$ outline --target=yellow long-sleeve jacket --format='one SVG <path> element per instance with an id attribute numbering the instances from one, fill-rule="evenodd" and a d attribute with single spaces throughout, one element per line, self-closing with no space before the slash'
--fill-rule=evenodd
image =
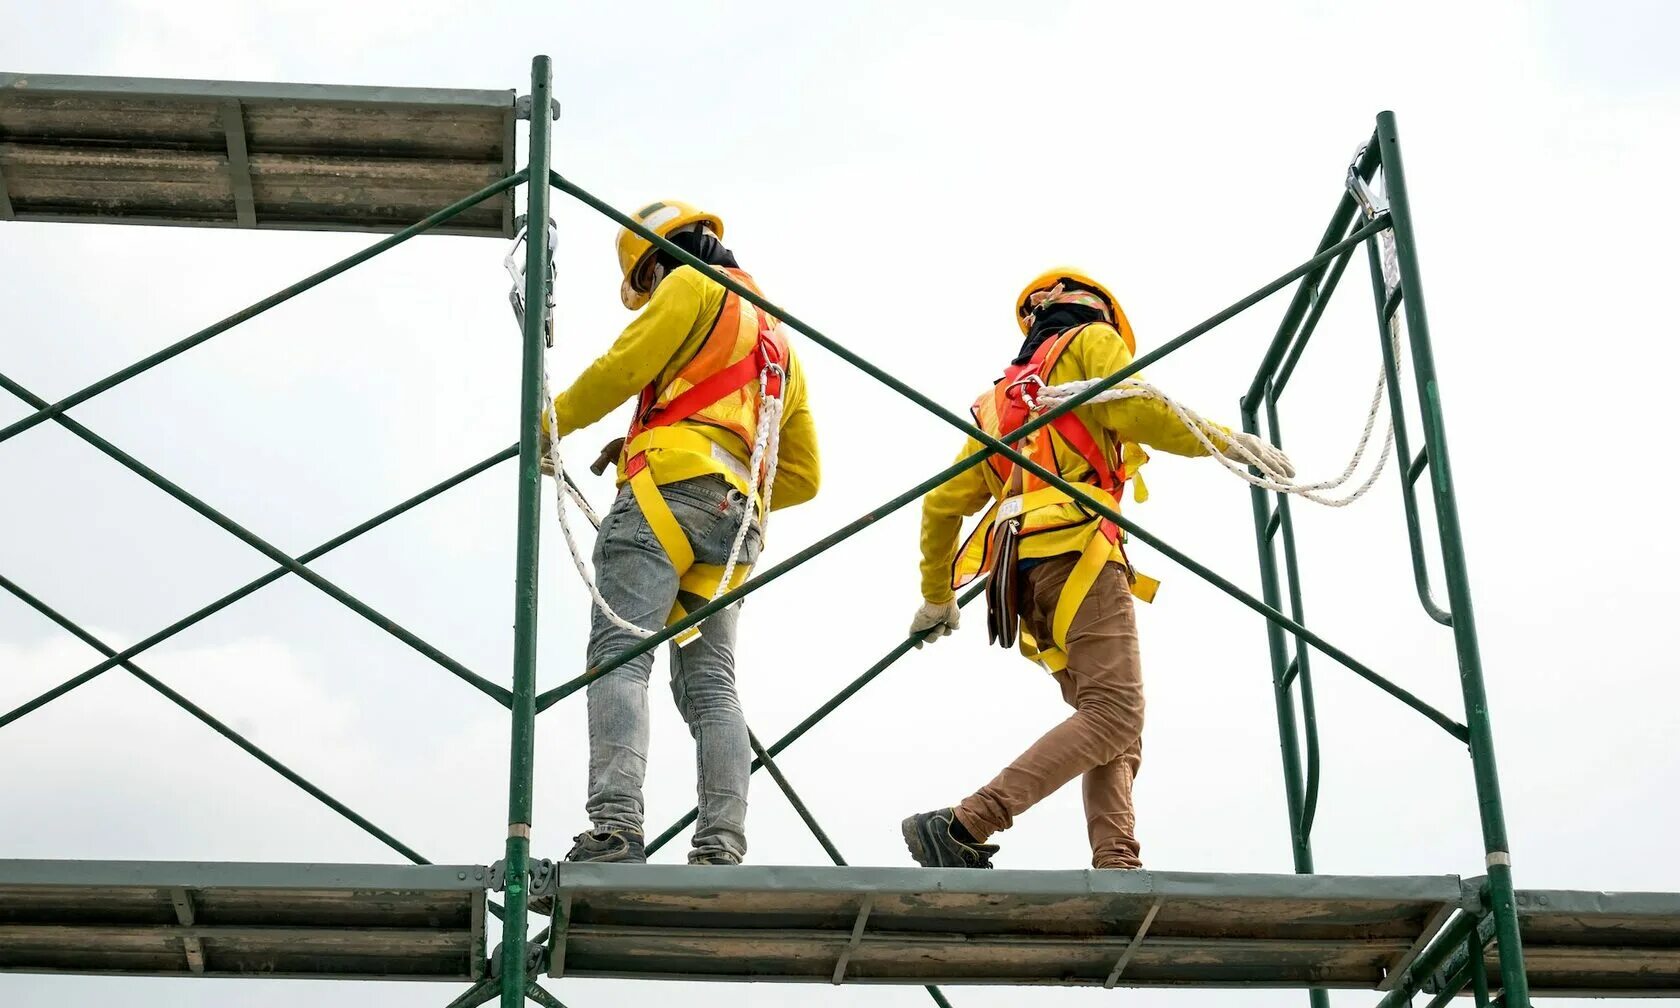
<path id="1" fill-rule="evenodd" d="M 955 596 L 950 580 L 964 518 L 978 512 L 1004 493 L 1000 480 L 990 464 L 970 467 L 924 496 L 921 533 L 922 593 L 926 601 L 940 605 Z M 1074 412 L 1113 459 L 1120 457 L 1120 445 L 1146 445 L 1189 458 L 1208 454 L 1206 449 L 1161 400 L 1137 397 L 1078 407 Z M 1109 376 L 1131 364 L 1133 355 L 1114 327 L 1099 323 L 1085 327 L 1060 355 L 1045 380 L 1050 385 Z M 1093 524 L 1071 525 L 1082 517 L 1076 505 L 1064 504 L 1070 527 L 1026 537 L 1019 546 L 1022 559 L 1081 552 L 1095 530 Z M 1082 456 L 1055 436 L 1051 439 L 1059 471 L 1071 482 L 1087 481 L 1092 471 Z M 969 436 L 958 455 L 959 460 L 985 449 L 981 443 Z M 1126 453 L 1133 467 L 1147 457 L 1134 450 Z"/>
<path id="2" fill-rule="evenodd" d="M 668 383 L 699 351 L 723 309 L 728 290 L 689 266 L 678 267 L 657 286 L 648 304 L 606 353 L 589 365 L 553 402 L 559 437 L 591 425 L 641 391 L 649 382 Z M 780 451 L 772 508 L 776 510 L 806 502 L 817 494 L 821 477 L 816 433 L 799 358 L 790 348 L 784 391 Z M 744 494 L 748 488 L 739 474 L 711 456 L 680 450 L 655 448 L 648 451 L 648 466 L 657 484 L 664 484 L 708 474 L 722 475 Z M 697 432 L 739 460 L 745 472 L 750 448 L 731 432 L 707 423 L 680 420 L 676 425 Z"/>

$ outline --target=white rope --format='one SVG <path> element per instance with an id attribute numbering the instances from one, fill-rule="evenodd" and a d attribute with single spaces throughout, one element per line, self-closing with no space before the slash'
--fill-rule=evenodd
<path id="1" fill-rule="evenodd" d="M 761 395 L 758 426 L 751 458 L 746 514 L 733 539 L 725 569 L 711 601 L 715 601 L 728 591 L 748 530 L 756 524 L 762 540 L 767 527 L 779 457 L 780 431 L 783 399 L 764 393 L 770 374 L 782 372 L 779 366 L 770 364 L 760 374 Z M 652 637 L 657 631 L 645 629 L 623 618 L 610 605 L 591 576 L 568 516 L 566 501 L 569 496 L 593 526 L 599 529 L 601 520 L 584 496 L 567 476 L 559 450 L 559 439 L 549 437 L 547 458 L 554 475 L 556 512 L 575 569 L 588 590 L 596 607 L 613 625 L 643 638 Z M 542 392 L 548 430 L 558 429 L 545 368 Z M 762 519 L 753 503 L 762 498 Z"/>
<path id="2" fill-rule="evenodd" d="M 578 575 L 588 589 L 596 607 L 610 623 L 641 638 L 652 637 L 657 631 L 643 628 L 621 617 L 605 599 L 591 575 L 570 523 L 566 506 L 568 495 L 598 531 L 601 520 L 567 476 L 559 449 L 559 438 L 549 436 L 547 448 L 547 458 L 553 470 L 556 510 L 562 532 Z M 542 392 L 547 429 L 552 431 L 558 428 L 545 367 Z"/>
<path id="3" fill-rule="evenodd" d="M 1130 378 L 1086 401 L 1085 406 L 1131 398 L 1151 398 L 1166 404 L 1202 446 L 1226 469 L 1252 485 L 1271 491 L 1296 496 L 1330 507 L 1345 507 L 1363 497 L 1381 476 L 1391 456 L 1394 442 L 1394 421 L 1392 416 L 1374 469 L 1355 490 L 1343 497 L 1325 496 L 1324 491 L 1337 490 L 1350 481 L 1365 456 L 1384 399 L 1387 383 L 1386 369 L 1381 368 L 1361 435 L 1348 463 L 1336 478 L 1316 483 L 1301 483 L 1277 470 L 1239 442 L 1225 438 L 1219 428 L 1149 384 Z M 1092 379 L 1038 388 L 1027 398 L 1035 413 L 1054 408 L 1099 383 L 1103 379 Z M 1400 279 L 1394 235 L 1389 228 L 1378 235 L 1386 300 L 1399 287 Z M 1383 193 L 1373 191 L 1351 167 L 1347 183 L 1369 219 L 1374 219 L 1387 209 Z M 1388 320 L 1388 334 L 1397 372 L 1401 361 L 1399 312 Z M 1226 440 L 1227 450 L 1238 457 L 1234 459 L 1214 443 L 1214 436 Z M 1258 477 L 1248 471 L 1248 465 L 1259 471 Z"/>
<path id="4" fill-rule="evenodd" d="M 711 600 L 715 601 L 728 591 L 748 530 L 754 526 L 756 516 L 762 544 L 767 529 L 778 462 L 783 401 L 781 397 L 768 395 L 769 379 L 773 374 L 786 381 L 781 366 L 772 363 L 765 366 L 759 377 L 760 389 L 759 420 L 749 464 L 749 477 L 746 512 L 732 542 L 724 571 Z M 762 493 L 759 492 L 762 473 Z M 755 503 L 762 500 L 761 508 Z"/>

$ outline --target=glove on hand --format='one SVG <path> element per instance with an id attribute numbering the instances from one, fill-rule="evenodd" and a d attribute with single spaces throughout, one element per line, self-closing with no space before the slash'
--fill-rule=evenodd
<path id="1" fill-rule="evenodd" d="M 1294 478 L 1295 469 L 1287 456 L 1279 449 L 1253 434 L 1242 432 L 1233 432 L 1225 435 L 1227 444 L 1223 454 L 1226 458 L 1245 464 L 1253 464 L 1253 460 L 1259 460 L 1263 469 L 1287 479 Z"/>
<path id="2" fill-rule="evenodd" d="M 960 625 L 960 610 L 954 598 L 944 603 L 924 603 L 915 614 L 910 629 L 910 634 L 918 637 L 915 646 L 918 650 L 926 643 L 951 634 Z"/>

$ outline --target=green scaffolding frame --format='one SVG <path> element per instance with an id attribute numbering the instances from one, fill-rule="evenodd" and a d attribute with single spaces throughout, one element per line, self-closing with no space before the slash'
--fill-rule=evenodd
<path id="1" fill-rule="evenodd" d="M 1527 1008 L 1529 1002 L 1505 827 L 1464 553 L 1394 114 L 1383 112 L 1356 169 L 1365 180 L 1383 172 L 1390 206 L 1373 217 L 1361 216 L 1354 195 L 1344 192 L 1313 257 L 1000 440 L 751 290 L 693 258 L 550 168 L 552 115 L 530 115 L 528 166 L 205 329 L 52 403 L 0 373 L 0 386 L 36 411 L 0 430 L 0 442 L 52 420 L 268 557 L 276 568 L 126 648 L 115 649 L 3 574 L 0 586 L 107 657 L 103 661 L 0 716 L 1 728 L 119 666 L 407 859 L 425 865 L 425 857 L 298 774 L 135 663 L 141 653 L 289 574 L 304 580 L 510 709 L 508 830 L 504 858 L 503 939 L 491 973 L 451 1003 L 474 1006 L 499 997 L 504 1008 L 522 1003 L 561 1004 L 534 981 L 542 966 L 542 935 L 527 937 L 536 716 L 594 680 L 765 585 L 996 453 L 1010 458 L 1266 618 L 1295 871 L 1312 873 L 1311 833 L 1318 799 L 1319 751 L 1309 655 L 1317 650 L 1424 716 L 1469 748 L 1488 869 L 1480 913 L 1461 913 L 1399 974 L 1379 1005 L 1401 1006 L 1429 984 L 1438 1004 L 1469 988 L 1480 1006 L 1492 1003 L 1481 952 L 1491 943 L 1499 950 L 1500 1005 Z M 501 192 L 526 186 L 527 220 L 548 221 L 551 193 L 556 189 L 637 233 L 981 444 L 983 449 L 918 483 L 615 657 L 552 689 L 537 693 L 538 553 L 542 491 L 538 446 L 545 330 L 540 310 L 524 317 L 518 441 L 295 558 L 285 553 L 67 415 L 70 409 L 454 217 Z M 1295 293 L 1241 404 L 1244 429 L 1281 443 L 1278 401 L 1346 267 L 1362 244 L 1369 259 L 1397 451 L 1404 463 L 1401 486 L 1418 595 L 1427 614 L 1453 632 L 1466 714 L 1460 723 L 1306 627 L 1288 497 L 1256 488 L 1251 492 L 1263 596 L 1256 597 L 1016 451 L 1013 443 L 1292 284 Z M 514 664 L 511 690 L 480 675 L 314 571 L 308 564 L 405 512 L 516 456 L 519 462 Z M 907 636 L 813 713 L 766 747 L 753 734 L 754 770 L 765 768 L 836 865 L 846 862 L 774 759 L 919 643 Z M 1423 436 L 1414 457 L 1387 322 L 1403 309 Z M 1448 602 L 1443 610 L 1432 597 L 1416 483 L 1427 468 Z M 543 240 L 526 243 L 525 304 L 546 302 L 551 250 Z M 1384 289 L 1375 236 L 1391 230 L 1398 254 L 1400 286 L 1392 295 Z M 530 108 L 551 108 L 551 61 L 543 55 L 533 59 Z M 695 820 L 693 809 L 647 845 L 656 852 Z M 958 600 L 965 606 L 983 590 L 975 585 Z M 1329 1003 L 1323 990 L 1309 995 L 1315 1008 Z M 927 987 L 935 1003 L 949 1005 L 938 987 Z"/>

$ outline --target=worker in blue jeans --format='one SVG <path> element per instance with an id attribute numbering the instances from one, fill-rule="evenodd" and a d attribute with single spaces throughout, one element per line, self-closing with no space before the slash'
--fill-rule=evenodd
<path id="1" fill-rule="evenodd" d="M 595 607 L 587 657 L 589 669 L 603 668 L 644 638 L 702 606 L 726 587 L 738 586 L 761 554 L 765 512 L 809 501 L 817 492 L 820 466 L 804 375 L 779 323 L 741 296 L 627 228 L 618 234 L 622 302 L 640 313 L 609 349 L 556 398 L 543 435 L 561 437 L 594 423 L 633 397 L 637 402 L 628 433 L 602 456 L 617 458 L 619 493 L 602 522 L 593 558 L 598 591 L 618 621 Z M 737 606 L 715 612 L 670 646 L 672 695 L 696 742 L 698 813 L 690 864 L 738 865 L 746 855 L 745 815 L 752 754 L 734 675 Z M 645 862 L 643 786 L 649 741 L 647 690 L 654 655 L 651 649 L 607 671 L 588 686 L 589 765 L 587 811 L 592 827 L 577 838 L 568 861 Z M 722 220 L 682 202 L 649 204 L 635 215 L 644 226 L 749 290 L 757 289 L 722 242 Z M 755 452 L 775 432 L 778 449 Z"/>

